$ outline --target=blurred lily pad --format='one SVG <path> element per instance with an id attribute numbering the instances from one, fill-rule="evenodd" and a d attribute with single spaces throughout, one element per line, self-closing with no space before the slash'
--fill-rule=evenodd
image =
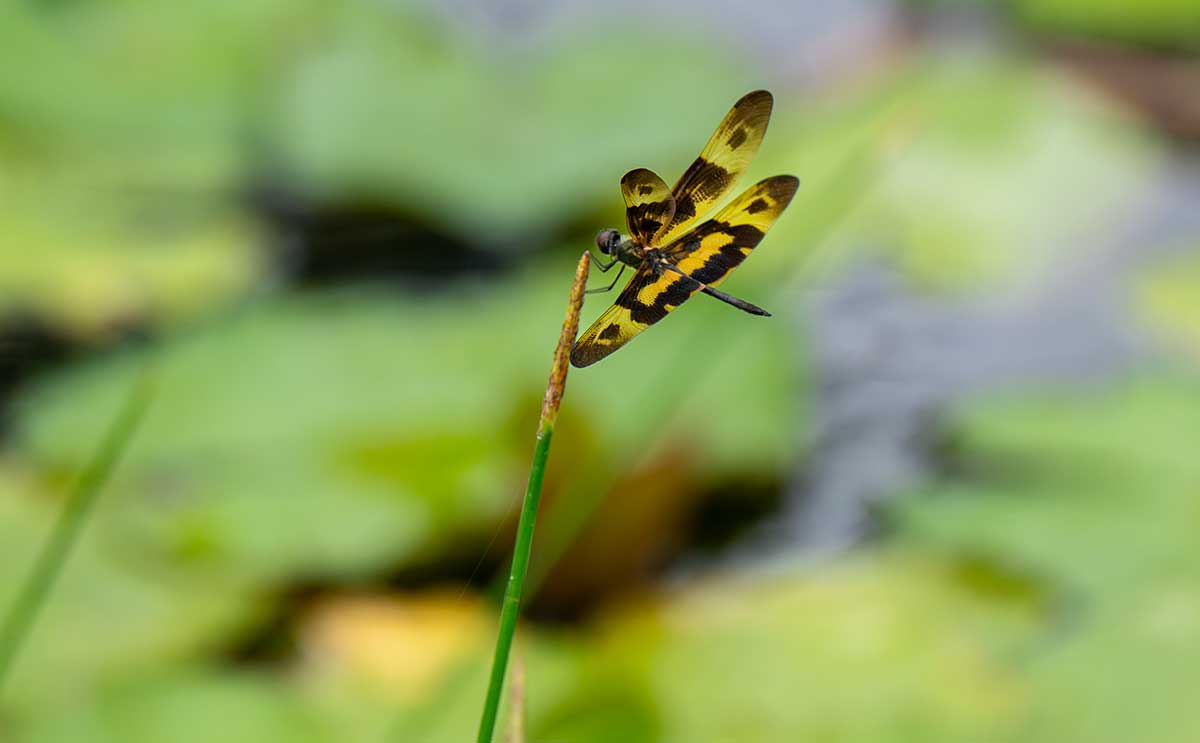
<path id="1" fill-rule="evenodd" d="M 161 328 L 197 317 L 248 291 L 264 269 L 253 228 L 238 216 L 166 215 L 159 210 L 153 218 L 129 215 L 130 205 L 89 192 L 43 189 L 21 190 L 0 181 L 0 193 L 7 197 L 0 206 L 0 227 L 10 248 L 0 251 L 0 315 L 30 320 L 76 342 L 95 342 L 122 334 L 132 328 Z M 34 196 L 45 197 L 34 205 Z"/>
<path id="2" fill-rule="evenodd" d="M 984 401 L 965 412 L 957 428 L 967 465 L 991 476 L 950 483 L 939 490 L 962 497 L 913 501 L 901 509 L 905 524 L 921 535 L 989 549 L 1042 566 L 1083 587 L 1103 588 L 1105 596 L 1165 572 L 1200 566 L 1200 548 L 1187 535 L 1196 521 L 1200 463 L 1193 454 L 1200 437 L 1200 420 L 1192 414 L 1192 403 L 1200 387 L 1193 379 L 1148 379 L 1124 382 L 1070 396 L 1030 393 Z"/>
<path id="3" fill-rule="evenodd" d="M 149 743 L 166 740 L 186 742 L 210 741 L 215 737 L 236 743 L 320 743 L 347 740 L 321 717 L 296 691 L 265 673 L 220 671 L 197 668 L 176 671 L 110 685 L 94 698 L 65 707 L 59 713 L 33 719 L 17 739 L 22 743 L 62 743 L 87 740 L 97 743 Z"/>
<path id="4" fill-rule="evenodd" d="M 486 538 L 511 507 L 524 481 L 540 397 L 565 301 L 568 267 L 536 272 L 499 285 L 405 296 L 368 288 L 267 300 L 166 343 L 157 360 L 160 395 L 113 489 L 110 529 L 171 563 L 191 564 L 197 570 L 277 578 L 373 574 Z M 790 454 L 797 419 L 790 391 L 794 360 L 784 323 L 751 322 L 722 306 L 696 301 L 695 312 L 646 333 L 662 335 L 631 346 L 602 367 L 572 374 L 566 412 L 580 429 L 563 435 L 550 480 L 570 483 L 581 465 L 619 473 L 638 464 L 627 455 L 667 435 L 684 437 L 697 454 L 695 476 L 779 468 Z M 21 452 L 42 471 L 69 472 L 76 470 L 105 421 L 93 414 L 118 397 L 145 353 L 130 352 L 68 371 L 24 398 L 16 428 Z M 680 386 L 669 376 L 698 364 L 693 385 Z M 698 412 L 724 420 L 721 427 L 693 427 Z M 732 394 L 726 380 L 740 380 Z"/>
<path id="5" fill-rule="evenodd" d="M 156 328 L 197 315 L 245 292 L 264 272 L 256 234 L 234 198 L 244 166 L 243 140 L 251 118 L 248 101 L 272 46 L 249 29 L 279 26 L 290 11 L 275 2 L 218 4 L 126 5 L 119 8 L 6 6 L 0 12 L 0 233 L 0 314 L 29 321 L 71 341 L 99 341 L 133 327 Z"/>
<path id="6" fill-rule="evenodd" d="M 429 703 L 428 695 L 442 686 L 458 664 L 470 657 L 484 658 L 488 655 L 493 627 L 490 619 L 490 608 L 473 598 L 447 590 L 442 593 L 408 596 L 332 596 L 324 598 L 308 610 L 301 621 L 300 635 L 307 674 L 313 676 L 313 683 L 321 683 L 323 676 L 357 677 L 361 683 L 373 685 L 383 694 L 407 703 Z"/>
<path id="7" fill-rule="evenodd" d="M 293 185 L 323 199 L 380 199 L 401 205 L 449 233 L 503 248 L 518 248 L 591 211 L 602 199 L 619 202 L 617 184 L 623 172 L 637 165 L 675 161 L 679 172 L 701 147 L 728 105 L 747 90 L 749 75 L 713 49 L 668 33 L 627 27 L 572 33 L 543 48 L 515 51 L 483 50 L 447 32 L 381 5 L 372 11 L 360 6 L 331 20 L 323 39 L 297 67 L 274 114 L 279 155 Z M 646 58 L 619 52 L 610 41 L 621 37 L 624 48 L 653 48 L 655 84 L 630 85 L 630 80 L 646 78 Z"/>
<path id="8" fill-rule="evenodd" d="M 828 100 L 803 113 L 785 105 L 776 115 L 754 173 L 796 172 L 803 184 L 789 211 L 772 232 L 767 249 L 741 270 L 749 274 L 788 271 L 802 258 L 805 272 L 825 274 L 848 258 L 871 252 L 887 256 L 918 281 L 934 288 L 964 290 L 1013 286 L 1045 273 L 1073 251 L 1087 250 L 1099 226 L 1123 219 L 1139 192 L 1148 186 L 1161 153 L 1151 136 L 1080 82 L 1010 56 L 985 52 L 946 51 L 926 53 L 864 93 Z M 832 240 L 819 242 L 816 255 L 798 255 L 778 246 L 806 245 L 832 214 L 846 217 Z"/>
<path id="9" fill-rule="evenodd" d="M 1025 740 L 1172 740 L 1178 730 L 1196 728 L 1200 720 L 1188 694 L 1200 683 L 1200 549 L 1194 537 L 1200 513 L 1200 461 L 1194 456 L 1200 437 L 1200 419 L 1194 413 L 1200 389 L 1196 379 L 1149 378 L 1065 395 L 1033 394 L 989 401 L 966 412 L 959 427 L 969 479 L 936 488 L 936 498 L 915 499 L 898 508 L 899 523 L 909 536 L 924 543 L 972 550 L 1018 562 L 1062 585 L 1068 621 L 1029 673 L 1029 687 L 1036 700 Z"/>
<path id="10" fill-rule="evenodd" d="M 246 136 L 252 131 L 256 100 L 271 77 L 269 71 L 287 57 L 284 53 L 308 27 L 321 24 L 320 2 L 285 3 L 275 0 L 221 1 L 204 3 L 128 4 L 112 7 L 83 5 L 41 6 L 8 3 L 0 12 L 0 105 L 5 113 L 0 132 L 19 144 L 23 154 L 57 158 L 107 172 L 109 179 L 176 189 L 227 188 L 242 169 Z"/>
<path id="11" fill-rule="evenodd" d="M 859 741 L 896 740 L 963 740 L 982 730 L 997 729 L 1026 703 L 1019 680 L 1006 666 L 1005 655 L 1038 625 L 1031 607 L 997 602 L 966 590 L 943 562 L 887 554 L 824 568 L 818 575 L 792 569 L 772 579 L 720 578 L 706 580 L 610 616 L 593 648 L 590 683 L 578 690 L 580 702 L 609 688 L 644 689 L 655 715 L 633 740 L 692 740 L 785 741 L 823 739 Z M 573 727 L 564 722 L 541 729 L 544 738 L 577 741 L 600 739 L 563 736 Z"/>
<path id="12" fill-rule="evenodd" d="M 88 529 L 46 604 L 16 664 L 5 695 L 7 711 L 71 696 L 133 671 L 157 668 L 210 651 L 256 618 L 263 606 L 258 597 L 235 578 L 217 576 L 201 581 L 146 565 L 135 551 L 110 539 L 112 535 Z M 61 506 L 57 493 L 25 469 L 8 462 L 0 471 L 0 606 L 6 612 Z"/>

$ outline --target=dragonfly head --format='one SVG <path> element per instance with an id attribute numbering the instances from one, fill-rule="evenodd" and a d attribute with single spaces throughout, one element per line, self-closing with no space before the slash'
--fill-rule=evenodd
<path id="1" fill-rule="evenodd" d="M 621 241 L 620 233 L 615 229 L 610 229 L 601 230 L 596 237 L 596 242 L 599 249 L 604 255 L 612 255 Z"/>

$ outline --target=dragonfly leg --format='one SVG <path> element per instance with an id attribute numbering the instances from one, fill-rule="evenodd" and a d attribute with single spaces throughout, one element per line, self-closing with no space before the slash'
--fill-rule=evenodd
<path id="1" fill-rule="evenodd" d="M 612 281 L 607 287 L 590 289 L 586 290 L 585 294 L 605 293 L 612 290 L 619 279 L 626 267 L 623 264 L 621 268 Z M 609 268 L 611 268 L 610 264 Z"/>
<path id="2" fill-rule="evenodd" d="M 712 297 L 751 314 L 759 316 L 772 316 L 769 312 L 753 304 L 727 294 L 696 280 L 671 263 L 660 259 L 656 264 L 658 268 L 671 271 L 689 279 L 699 286 L 700 291 Z"/>
<path id="3" fill-rule="evenodd" d="M 592 264 L 596 266 L 600 271 L 605 273 L 611 269 L 619 260 L 615 257 L 607 263 L 605 263 L 596 257 L 589 248 L 587 253 Z"/>

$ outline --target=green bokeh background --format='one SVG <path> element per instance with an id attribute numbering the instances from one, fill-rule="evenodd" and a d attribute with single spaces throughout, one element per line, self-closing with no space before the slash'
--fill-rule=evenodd
<path id="1" fill-rule="evenodd" d="M 789 211 L 726 288 L 777 313 L 763 322 L 700 298 L 601 365 L 571 374 L 552 454 L 532 573 L 538 588 L 518 644 L 526 666 L 528 740 L 554 743 L 739 741 L 1190 741 L 1200 732 L 1200 293 L 1200 232 L 1195 223 L 1134 249 L 1161 256 L 1120 276 L 1118 306 L 1146 352 L 1111 373 L 983 386 L 937 407 L 934 443 L 913 444 L 932 471 L 891 485 L 869 509 L 870 533 L 847 549 L 814 557 L 800 541 L 751 559 L 820 461 L 818 421 L 828 380 L 807 308 L 865 263 L 889 265 L 912 296 L 952 312 L 974 302 L 1009 302 L 1092 262 L 1104 235 L 1137 218 L 1164 171 L 1196 173 L 1199 134 L 1110 84 L 1085 59 L 1120 59 L 1153 87 L 1158 63 L 1183 76 L 1183 109 L 1200 110 L 1200 10 L 1191 2 L 894 3 L 876 36 L 834 36 L 805 71 L 787 61 L 815 37 L 781 38 L 756 51 L 755 32 L 806 11 L 771 2 L 743 23 L 675 3 L 563 14 L 541 34 L 536 10 L 461 13 L 415 2 L 7 3 L 0 15 L 0 606 L 8 606 L 76 477 L 143 367 L 152 367 L 157 395 L 0 696 L 0 740 L 14 743 L 458 741 L 473 739 L 494 638 L 496 578 L 503 573 L 543 387 L 574 263 L 599 228 L 622 223 L 618 178 L 639 165 L 675 179 L 737 96 L 765 85 L 777 96 L 770 132 L 747 180 L 794 172 L 803 183 Z M 836 3 L 849 30 L 872 12 L 857 3 Z M 591 297 L 583 312 L 587 323 L 609 298 Z"/>

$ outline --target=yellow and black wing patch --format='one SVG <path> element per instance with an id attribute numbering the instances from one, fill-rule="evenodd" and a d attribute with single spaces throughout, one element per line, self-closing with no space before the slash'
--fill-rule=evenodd
<path id="1" fill-rule="evenodd" d="M 682 271 L 697 281 L 709 286 L 717 286 L 753 250 L 791 201 L 798 187 L 798 179 L 789 175 L 771 177 L 758 182 L 725 207 L 714 217 L 662 249 L 663 254 Z"/>
<path id="2" fill-rule="evenodd" d="M 670 190 L 664 181 L 654 172 L 644 168 L 639 168 L 626 173 L 620 183 L 622 192 L 627 208 L 627 223 L 631 234 L 641 245 L 650 245 L 664 231 L 674 216 L 676 205 Z"/>
<path id="3" fill-rule="evenodd" d="M 747 94 L 737 101 L 719 125 L 700 155 L 683 174 L 672 190 L 675 201 L 674 213 L 667 227 L 659 236 L 660 242 L 648 245 L 667 244 L 684 233 L 696 220 L 706 215 L 735 183 L 754 157 L 765 134 L 773 106 L 773 97 L 768 91 L 758 90 Z"/>
<path id="4" fill-rule="evenodd" d="M 599 361 L 625 344 L 643 330 L 664 317 L 700 289 L 701 285 L 689 277 L 664 270 L 661 275 L 656 275 L 650 263 L 642 265 L 611 307 L 602 314 L 579 338 L 573 347 L 570 360 L 575 367 L 584 367 Z"/>

